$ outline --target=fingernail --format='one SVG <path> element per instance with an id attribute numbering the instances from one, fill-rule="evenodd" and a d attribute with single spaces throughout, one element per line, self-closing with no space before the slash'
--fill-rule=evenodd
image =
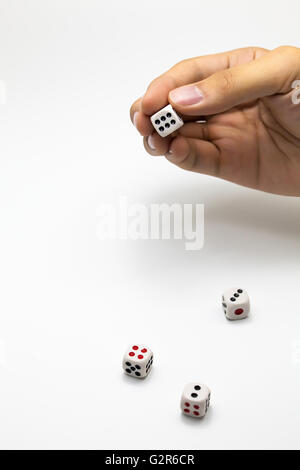
<path id="1" fill-rule="evenodd" d="M 133 118 L 133 123 L 136 128 L 137 128 L 137 119 L 139 112 L 135 112 Z"/>
<path id="2" fill-rule="evenodd" d="M 175 103 L 183 106 L 187 106 L 196 104 L 200 103 L 203 99 L 203 96 L 201 92 L 197 86 L 184 86 L 171 91 L 170 96 L 171 100 Z"/>
<path id="3" fill-rule="evenodd" d="M 147 142 L 149 147 L 154 151 L 156 150 L 156 148 L 154 144 L 154 140 L 152 135 L 148 136 Z"/>

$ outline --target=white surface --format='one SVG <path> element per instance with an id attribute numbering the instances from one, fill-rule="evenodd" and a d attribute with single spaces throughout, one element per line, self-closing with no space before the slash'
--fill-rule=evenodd
<path id="1" fill-rule="evenodd" d="M 7 84 L 7 105 L 0 105 L 0 262 L 0 338 L 1 344 L 0 393 L 0 448 L 183 448 L 198 449 L 225 448 L 299 448 L 300 404 L 300 363 L 294 349 L 300 338 L 299 282 L 300 268 L 300 200 L 259 193 L 204 176 L 184 172 L 163 160 L 148 157 L 127 115 L 131 101 L 143 93 L 149 81 L 177 61 L 190 56 L 250 45 L 273 47 L 283 44 L 299 44 L 299 0 L 282 3 L 254 1 L 201 2 L 195 1 L 110 2 L 53 0 L 49 2 L 0 0 L 0 78 Z M 182 241 L 100 241 L 96 233 L 96 210 L 103 202 L 116 203 L 121 194 L 133 202 L 197 202 L 205 204 L 205 246 L 201 252 L 186 252 Z M 203 421 L 187 419 L 180 414 L 180 396 L 185 383 L 196 380 L 206 383 L 212 390 L 211 410 Z M 155 355 L 154 369 L 145 381 L 134 380 L 122 374 L 122 354 L 130 342 L 148 343 Z M 235 283 L 246 287 L 252 304 L 249 320 L 232 323 L 226 321 L 219 301 L 223 291 Z"/>

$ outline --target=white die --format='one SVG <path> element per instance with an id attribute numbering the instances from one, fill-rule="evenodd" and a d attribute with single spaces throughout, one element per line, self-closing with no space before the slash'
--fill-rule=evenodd
<path id="1" fill-rule="evenodd" d="M 153 126 L 157 132 L 161 137 L 165 137 L 178 129 L 183 126 L 184 123 L 180 117 L 175 111 L 170 104 L 156 113 L 150 118 Z"/>
<path id="2" fill-rule="evenodd" d="M 210 401 L 211 393 L 210 389 L 205 385 L 200 383 L 194 382 L 196 383 L 190 383 L 186 385 L 183 391 L 181 399 L 181 409 L 185 415 L 190 416 L 196 418 L 201 418 L 205 416 L 210 405 Z"/>
<path id="3" fill-rule="evenodd" d="M 250 309 L 250 302 L 249 297 L 247 293 L 244 289 L 238 288 L 231 288 L 224 293 L 222 297 L 222 302 L 223 310 L 225 314 L 227 319 L 232 320 L 240 320 L 245 318 L 248 316 Z"/>
<path id="4" fill-rule="evenodd" d="M 149 374 L 152 367 L 153 359 L 153 355 L 152 351 L 148 347 L 141 345 L 134 345 L 129 347 L 124 355 L 122 365 L 124 370 L 127 375 L 138 378 L 144 378 Z"/>

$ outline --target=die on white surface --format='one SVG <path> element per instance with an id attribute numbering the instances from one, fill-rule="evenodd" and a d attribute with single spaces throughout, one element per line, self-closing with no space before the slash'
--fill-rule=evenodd
<path id="1" fill-rule="evenodd" d="M 147 346 L 135 344 L 129 347 L 125 353 L 123 359 L 123 368 L 125 373 L 133 377 L 139 378 L 143 378 L 147 376 L 150 372 L 152 367 L 153 359 L 153 352 Z"/>
<path id="2" fill-rule="evenodd" d="M 194 382 L 196 383 L 190 383 L 186 385 L 183 391 L 181 399 L 181 409 L 185 415 L 190 416 L 196 418 L 201 418 L 205 416 L 207 412 L 210 405 L 210 401 L 211 393 L 210 389 L 205 385 L 200 383 Z"/>
<path id="3" fill-rule="evenodd" d="M 167 105 L 167 106 L 163 108 L 159 111 L 150 117 L 153 126 L 157 132 L 161 137 L 165 137 L 178 129 L 183 126 L 184 122 L 181 118 L 172 107 L 171 105 Z"/>
<path id="4" fill-rule="evenodd" d="M 226 290 L 222 297 L 222 304 L 223 310 L 227 319 L 232 320 L 240 320 L 245 318 L 248 316 L 250 309 L 250 302 L 249 297 L 245 289 L 239 288 L 233 288 Z"/>

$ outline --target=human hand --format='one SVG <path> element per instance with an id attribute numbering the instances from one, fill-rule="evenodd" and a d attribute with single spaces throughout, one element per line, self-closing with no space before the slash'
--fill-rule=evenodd
<path id="1" fill-rule="evenodd" d="M 300 196 L 300 105 L 292 99 L 298 91 L 291 87 L 295 81 L 300 79 L 300 49 L 288 45 L 271 51 L 258 48 L 247 48 L 219 54 L 188 59 L 177 64 L 150 84 L 144 96 L 133 104 L 130 111 L 132 121 L 144 139 L 145 148 L 152 156 L 163 155 L 171 162 L 185 169 L 221 178 L 245 186 L 273 193 L 292 196 Z M 160 137 L 154 130 L 149 117 L 169 103 L 181 114 L 185 122 L 184 126 L 172 135 L 165 138 Z"/>

